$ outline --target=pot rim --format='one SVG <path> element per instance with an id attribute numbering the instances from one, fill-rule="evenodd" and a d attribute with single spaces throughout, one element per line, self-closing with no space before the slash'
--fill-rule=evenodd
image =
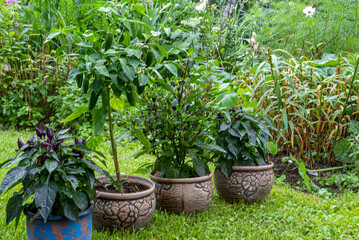
<path id="1" fill-rule="evenodd" d="M 69 219 L 64 216 L 49 216 L 46 222 L 55 221 L 59 221 L 63 220 L 70 221 L 74 221 Z M 85 210 L 79 213 L 79 218 L 81 218 L 88 215 L 93 211 L 94 207 L 93 203 L 92 205 L 91 203 L 90 206 Z M 24 214 L 28 217 L 32 218 L 35 214 L 29 211 L 27 206 L 24 210 Z M 42 216 L 41 215 L 37 217 L 36 220 L 44 220 Z"/>
<path id="2" fill-rule="evenodd" d="M 150 180 L 146 178 L 134 175 L 122 174 L 121 173 L 121 178 L 128 178 L 126 179 L 130 181 L 128 182 L 136 182 L 144 186 L 148 187 L 148 189 L 144 191 L 133 193 L 123 193 L 125 194 L 117 193 L 112 193 L 104 192 L 97 190 L 96 191 L 96 192 L 99 196 L 96 197 L 99 198 L 113 200 L 133 200 L 141 198 L 143 198 L 149 195 L 153 192 L 155 188 L 155 184 Z M 105 176 L 100 176 L 96 178 L 96 179 L 103 182 L 104 180 L 109 179 Z M 111 175 L 116 181 L 116 175 Z"/>
<path id="3" fill-rule="evenodd" d="M 151 179 L 152 180 L 159 183 L 170 183 L 181 184 L 185 184 L 196 183 L 210 180 L 212 178 L 213 174 L 212 170 L 208 175 L 199 177 L 191 178 L 164 178 L 153 176 L 152 174 L 148 174 Z"/>
<path id="4" fill-rule="evenodd" d="M 245 171 L 254 172 L 268 170 L 273 168 L 274 166 L 273 162 L 269 162 L 271 163 L 269 165 L 255 166 L 232 166 L 232 171 Z M 220 167 L 218 163 L 216 163 L 216 168 L 220 169 Z"/>

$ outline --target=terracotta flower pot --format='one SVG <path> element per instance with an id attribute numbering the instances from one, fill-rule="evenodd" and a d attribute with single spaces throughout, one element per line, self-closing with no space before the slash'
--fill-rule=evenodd
<path id="1" fill-rule="evenodd" d="M 150 174 L 150 178 L 155 182 L 156 188 L 155 186 L 156 200 L 157 202 L 156 207 L 165 210 L 170 213 L 181 214 L 182 212 L 188 215 L 195 214 L 196 212 L 205 211 L 208 207 L 212 199 L 213 192 L 213 188 L 212 177 L 213 173 L 211 172 L 209 175 L 201 177 L 191 178 L 170 179 L 164 178 L 156 177 Z"/>
<path id="2" fill-rule="evenodd" d="M 228 202 L 236 202 L 242 199 L 247 203 L 251 203 L 259 201 L 264 199 L 268 197 L 272 188 L 274 182 L 273 163 L 269 165 L 261 166 L 232 166 L 232 174 L 228 180 L 220 170 L 218 165 L 216 169 L 214 175 L 214 183 L 217 191 L 220 197 L 224 198 Z"/>
<path id="3" fill-rule="evenodd" d="M 121 175 L 121 179 L 125 179 L 129 182 L 140 184 L 146 188 L 146 190 L 141 192 L 120 194 L 121 193 L 113 193 L 97 191 L 97 199 L 93 213 L 93 227 L 97 230 L 111 230 L 117 229 L 121 230 L 124 229 L 137 230 L 147 226 L 151 219 L 154 212 L 156 203 L 154 190 L 156 185 L 148 179 L 142 177 L 130 175 Z M 106 182 L 109 180 L 104 176 L 96 178 L 101 182 Z M 116 179 L 115 175 L 111 176 Z"/>
<path id="4" fill-rule="evenodd" d="M 36 215 L 26 210 L 23 212 L 26 216 L 27 222 L 27 240 L 34 240 L 42 239 L 53 240 L 57 239 L 92 240 L 92 220 L 91 213 L 93 209 L 92 204 L 89 208 L 84 211 L 79 213 L 79 222 L 73 221 L 68 219 L 63 216 L 49 216 L 46 223 L 41 216 L 38 217 L 33 221 L 30 219 Z"/>

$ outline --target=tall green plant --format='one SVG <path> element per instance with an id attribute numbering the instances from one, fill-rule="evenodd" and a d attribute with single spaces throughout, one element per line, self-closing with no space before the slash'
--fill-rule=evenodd
<path id="1" fill-rule="evenodd" d="M 95 136 L 103 133 L 106 120 L 108 121 L 113 158 L 116 171 L 117 181 L 121 180 L 120 168 L 117 156 L 117 149 L 114 136 L 112 110 L 119 110 L 123 104 L 121 95 L 125 94 L 128 101 L 131 105 L 135 105 L 139 94 L 143 92 L 153 74 L 160 78 L 159 69 L 168 69 L 170 75 L 175 73 L 171 64 L 162 65 L 161 61 L 165 58 L 180 51 L 176 46 L 181 47 L 181 44 L 161 45 L 158 37 L 164 33 L 156 31 L 152 28 L 159 26 L 154 22 L 149 22 L 151 18 L 145 8 L 137 3 L 126 4 L 128 3 L 116 4 L 109 2 L 104 6 L 98 7 L 87 14 L 89 18 L 98 19 L 100 15 L 103 23 L 101 31 L 85 30 L 84 34 L 77 31 L 72 32 L 76 38 L 77 52 L 71 56 L 77 63 L 76 67 L 72 69 L 69 75 L 69 81 L 75 81 L 89 100 L 88 108 L 80 107 L 63 122 L 71 121 L 87 110 L 91 111 L 93 116 L 92 120 Z M 156 12 L 152 12 L 153 19 L 160 19 L 155 16 Z"/>
<path id="2" fill-rule="evenodd" d="M 253 98 L 257 99 L 263 111 L 274 119 L 277 129 L 283 132 L 284 138 L 280 140 L 287 151 L 293 152 L 298 159 L 307 159 L 311 165 L 317 162 L 329 163 L 334 160 L 331 152 L 337 140 L 344 138 L 347 134 L 350 121 L 358 118 L 357 108 L 359 103 L 358 90 L 353 84 L 357 76 L 357 67 L 352 65 L 344 57 L 330 54 L 324 54 L 321 60 L 309 61 L 300 61 L 283 51 L 279 50 L 275 53 L 286 54 L 290 59 L 283 58 L 269 52 L 268 59 L 253 70 L 254 76 L 249 78 L 252 83 Z"/>

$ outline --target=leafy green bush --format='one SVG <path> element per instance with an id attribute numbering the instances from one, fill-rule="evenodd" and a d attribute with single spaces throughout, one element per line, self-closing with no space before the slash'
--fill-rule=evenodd
<path id="1" fill-rule="evenodd" d="M 220 153 L 217 161 L 220 165 L 220 168 L 223 174 L 228 178 L 231 176 L 232 168 L 234 166 L 259 166 L 268 164 L 267 155 L 271 149 L 269 143 L 272 136 L 270 130 L 276 130 L 272 123 L 271 119 L 267 117 L 261 117 L 257 112 L 251 113 L 241 106 L 240 109 L 232 108 L 219 114 L 216 120 L 217 124 L 215 135 L 217 135 L 216 144 L 227 151 L 224 153 Z"/>
<path id="2" fill-rule="evenodd" d="M 0 63 L 0 79 L 1 83 L 0 94 L 1 109 L 0 122 L 6 126 L 19 126 L 23 127 L 36 125 L 41 121 L 47 120 L 54 113 L 56 108 L 52 108 L 51 101 L 48 97 L 56 95 L 58 87 L 64 84 L 70 67 L 66 58 L 60 55 L 60 51 L 55 51 L 56 48 L 45 42 L 44 36 L 49 32 L 46 30 L 47 22 L 40 19 L 53 15 L 41 15 L 41 11 L 37 9 L 44 1 L 34 1 L 26 5 L 22 2 L 18 1 L 10 4 L 0 3 Z"/>
<path id="3" fill-rule="evenodd" d="M 17 192 L 8 200 L 6 208 L 6 223 L 8 224 L 16 218 L 16 226 L 23 210 L 27 207 L 27 211 L 34 211 L 35 216 L 41 216 L 46 223 L 49 216 L 53 215 L 58 216 L 64 216 L 71 220 L 78 220 L 80 211 L 83 211 L 88 208 L 93 197 L 96 197 L 96 192 L 94 188 L 95 176 L 95 171 L 110 177 L 107 172 L 94 163 L 90 154 L 95 153 L 86 148 L 86 140 L 85 138 L 80 142 L 76 137 L 74 143 L 69 143 L 70 136 L 66 134 L 69 129 L 59 131 L 55 136 L 50 128 L 46 127 L 46 132 L 36 128 L 36 137 L 35 135 L 25 143 L 18 139 L 18 147 L 19 149 L 14 158 L 10 158 L 0 164 L 0 170 L 6 167 L 12 167 L 7 173 L 1 183 L 0 188 L 0 195 L 21 184 L 22 188 Z M 100 153 L 97 153 L 96 158 L 103 160 L 104 156 Z M 32 200 L 29 204 L 27 200 Z"/>
<path id="4" fill-rule="evenodd" d="M 189 63 L 179 66 L 178 71 L 179 77 L 173 77 L 168 82 L 162 81 L 158 81 L 154 88 L 148 90 L 144 96 L 140 98 L 141 106 L 136 113 L 130 117 L 131 121 L 126 118 L 119 122 L 131 130 L 130 131 L 143 145 L 143 147 L 136 157 L 145 154 L 152 154 L 157 157 L 155 163 L 148 163 L 151 169 L 151 173 L 154 175 L 158 172 L 160 177 L 171 178 L 185 178 L 203 176 L 209 173 L 208 163 L 210 160 L 210 156 L 205 150 L 222 149 L 213 145 L 207 144 L 209 131 L 213 125 L 212 119 L 214 112 L 212 107 L 214 98 L 210 82 L 203 82 L 202 74 L 203 70 L 198 70 L 198 72 L 190 71 Z"/>

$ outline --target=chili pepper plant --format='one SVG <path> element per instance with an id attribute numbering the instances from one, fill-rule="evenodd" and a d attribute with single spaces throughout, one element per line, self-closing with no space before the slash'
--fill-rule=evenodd
<path id="1" fill-rule="evenodd" d="M 61 130 L 56 134 L 47 126 L 45 132 L 37 128 L 36 133 L 32 138 L 25 143 L 18 139 L 18 151 L 15 157 L 11 158 L 0 164 L 0 169 L 12 167 L 5 176 L 0 186 L 0 195 L 12 189 L 16 189 L 19 184 L 23 186 L 10 197 L 6 206 L 6 222 L 7 224 L 16 218 L 16 226 L 22 211 L 26 208 L 29 211 L 35 213 L 35 217 L 41 216 L 46 221 L 50 215 L 63 216 L 71 220 L 78 220 L 80 212 L 86 209 L 90 206 L 90 200 L 97 197 L 94 189 L 95 175 L 95 171 L 110 177 L 108 173 L 97 165 L 92 159 L 93 157 L 97 158 L 103 162 L 104 157 L 101 153 L 92 151 L 86 147 L 86 137 L 81 142 L 76 138 L 71 142 L 71 136 L 67 134 L 69 129 Z"/>

